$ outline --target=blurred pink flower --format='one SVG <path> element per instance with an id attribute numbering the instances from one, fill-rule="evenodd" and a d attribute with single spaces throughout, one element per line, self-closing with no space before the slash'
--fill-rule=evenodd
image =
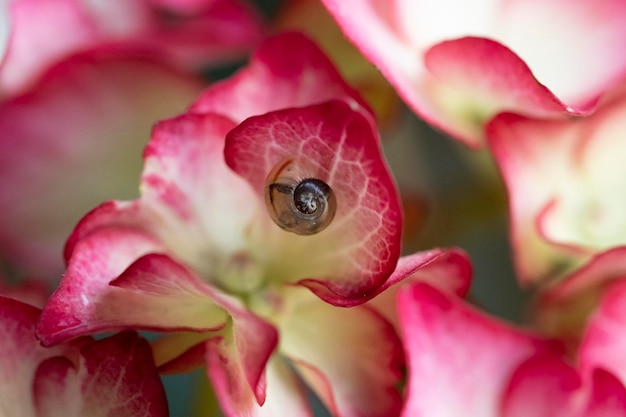
<path id="1" fill-rule="evenodd" d="M 480 146 L 483 142 L 483 125 L 497 113 L 509 111 L 540 117 L 551 117 L 570 114 L 587 114 L 593 110 L 599 97 L 626 75 L 626 56 L 622 53 L 626 40 L 626 3 L 619 0 L 585 1 L 549 0 L 515 0 L 466 2 L 457 0 L 439 1 L 428 0 L 364 1 L 324 0 L 324 4 L 334 16 L 346 34 L 383 73 L 413 110 L 427 121 L 471 146 Z"/>
<path id="2" fill-rule="evenodd" d="M 35 417 L 62 416 L 69 417 L 90 416 L 149 417 L 168 416 L 168 410 L 164 390 L 152 358 L 151 348 L 147 341 L 130 331 L 97 341 L 85 337 L 49 348 L 41 347 L 35 337 L 35 325 L 41 310 L 10 298 L 0 297 L 0 331 L 3 337 L 0 346 L 0 407 L 3 416 Z"/>
<path id="3" fill-rule="evenodd" d="M 5 0 L 0 16 L 9 32 L 0 38 L 4 45 L 5 54 L 0 61 L 0 96 L 13 95 L 30 87 L 47 68 L 76 53 L 94 49 L 105 49 L 139 57 L 146 54 L 155 55 L 164 61 L 188 70 L 199 70 L 204 66 L 243 57 L 260 41 L 263 31 L 260 18 L 245 0 L 198 0 L 185 2 L 157 0 L 130 0 L 119 2 L 92 0 Z"/>
<path id="4" fill-rule="evenodd" d="M 626 340 L 621 332 L 614 332 L 615 320 L 624 321 L 609 303 L 604 305 L 604 314 L 598 316 L 576 356 L 575 365 L 564 355 L 559 343 L 543 339 L 525 330 L 519 329 L 484 314 L 457 297 L 443 293 L 425 284 L 418 284 L 401 289 L 398 299 L 398 310 L 408 358 L 408 384 L 407 401 L 401 415 L 405 417 L 448 417 L 464 415 L 487 417 L 585 417 L 626 416 L 626 390 L 624 386 L 623 350 Z M 622 289 L 619 300 L 620 309 L 626 299 Z"/>
<path id="5" fill-rule="evenodd" d="M 0 51 L 6 51 L 0 63 L 0 159 L 0 206 L 4 209 L 0 225 L 0 251 L 2 260 L 19 276 L 31 276 L 56 284 L 63 270 L 62 247 L 73 226 L 84 213 L 98 203 L 111 198 L 131 199 L 139 196 L 133 181 L 141 171 L 141 151 L 146 144 L 151 127 L 157 120 L 180 113 L 196 98 L 204 84 L 195 74 L 196 70 L 242 56 L 259 41 L 263 33 L 259 17 L 244 2 L 227 0 L 180 2 L 141 0 L 114 2 L 87 0 L 14 0 L 0 4 L 0 21 L 8 23 L 6 35 L 0 33 Z"/>

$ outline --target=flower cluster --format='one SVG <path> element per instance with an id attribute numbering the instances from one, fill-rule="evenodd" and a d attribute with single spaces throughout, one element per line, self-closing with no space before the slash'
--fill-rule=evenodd
<path id="1" fill-rule="evenodd" d="M 0 267 L 0 373 L 0 414 L 8 416 L 165 416 L 170 413 L 160 375 L 204 369 L 220 409 L 226 417 L 314 417 L 313 395 L 333 417 L 561 416 L 566 417 L 626 416 L 626 280 L 626 199 L 621 198 L 626 108 L 625 3 L 618 0 L 393 1 L 301 0 L 286 3 L 272 21 L 242 0 L 131 0 L 119 3 L 90 0 L 0 0 Z M 474 305 L 469 297 L 473 265 L 464 249 L 432 247 L 411 254 L 405 249 L 407 200 L 384 156 L 383 145 L 403 122 L 390 98 L 394 90 L 417 116 L 494 161 L 508 195 L 509 239 L 518 283 L 534 292 L 525 325 L 509 324 Z M 378 79 L 372 66 L 343 76 L 314 39 L 323 39 L 334 18 L 338 26 L 328 32 L 337 40 L 341 29 L 356 49 L 333 55 L 343 70 L 358 52 L 377 67 L 391 86 Z M 230 75 L 214 81 L 206 72 L 247 59 Z M 269 35 L 270 25 L 306 30 L 310 36 L 291 30 Z M 138 332 L 151 332 L 150 342 Z"/>

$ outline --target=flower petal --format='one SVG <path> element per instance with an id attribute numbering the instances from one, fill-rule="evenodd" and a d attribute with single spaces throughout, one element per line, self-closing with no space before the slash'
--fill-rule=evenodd
<path id="1" fill-rule="evenodd" d="M 373 128 L 371 115 L 353 102 L 331 101 L 319 105 L 273 112 L 248 119 L 230 132 L 226 138 L 225 155 L 227 164 L 249 182 L 259 199 L 263 199 L 266 182 L 271 172 L 285 163 L 291 163 L 301 171 L 299 178 L 317 178 L 327 183 L 334 192 L 337 202 L 337 211 L 329 227 L 316 235 L 302 236 L 284 231 L 277 226 L 270 225 L 265 235 L 267 240 L 276 241 L 270 263 L 275 265 L 277 280 L 296 282 L 306 286 L 328 302 L 339 305 L 358 304 L 383 283 L 393 271 L 400 251 L 401 211 L 397 190 L 380 150 L 379 138 Z M 285 262 L 295 258 L 298 262 Z"/>
<path id="2" fill-rule="evenodd" d="M 545 117 L 567 112 L 567 108 L 545 87 L 536 80 L 528 66 L 514 53 L 504 45 L 489 39 L 469 37 L 440 42 L 432 47 L 424 54 L 424 64 L 431 75 L 423 85 L 424 92 L 432 105 L 436 115 L 432 122 L 439 127 L 452 127 L 454 136 L 463 137 L 468 144 L 473 146 L 482 145 L 484 126 L 487 121 L 504 109 Z"/>
<path id="3" fill-rule="evenodd" d="M 156 220 L 151 227 L 151 231 L 158 235 L 171 252 L 200 274 L 205 273 L 213 280 L 224 259 L 249 251 L 247 236 L 250 224 L 262 209 L 262 202 L 256 200 L 248 184 L 224 163 L 224 140 L 228 131 L 236 126 L 233 122 L 219 115 L 189 113 L 159 123 L 154 129 L 152 138 L 144 153 L 145 165 L 141 180 L 142 205 Z"/>
<path id="4" fill-rule="evenodd" d="M 506 110 L 520 110 L 527 114 L 559 116 L 566 113 L 588 113 L 594 109 L 599 97 L 623 79 L 626 69 L 626 60 L 620 52 L 626 39 L 626 29 L 622 23 L 626 15 L 624 3 L 618 0 L 603 0 L 597 3 L 581 2 L 572 3 L 564 0 L 532 1 L 477 1 L 470 4 L 457 0 L 435 2 L 402 0 L 392 2 L 324 0 L 324 4 L 334 16 L 346 34 L 372 63 L 376 65 L 404 99 L 421 117 L 469 145 L 478 146 L 484 141 L 480 128 L 492 116 Z M 463 94 L 459 101 L 459 85 Z"/>
<path id="5" fill-rule="evenodd" d="M 297 107 L 319 103 L 335 98 L 350 97 L 356 100 L 366 109 L 368 105 L 360 98 L 359 94 L 344 81 L 329 59 L 324 54 L 320 48 L 302 34 L 286 32 L 267 39 L 258 49 L 252 57 L 249 64 L 234 75 L 209 87 L 191 108 L 192 111 L 204 113 L 212 112 L 224 115 L 239 123 L 248 117 L 286 108 Z M 285 54 L 289 54 L 289 59 L 285 59 Z"/>
<path id="6" fill-rule="evenodd" d="M 153 362 L 150 347 L 147 341 L 130 332 L 126 332 L 104 339 L 92 342 L 82 347 L 80 352 L 81 356 L 77 367 L 68 359 L 61 357 L 55 357 L 43 362 L 37 371 L 34 387 L 35 399 L 39 417 L 66 416 L 125 416 L 132 417 L 165 416 L 169 415 L 164 389 Z"/>
<path id="7" fill-rule="evenodd" d="M 587 263 L 560 281 L 545 287 L 538 293 L 533 306 L 533 322 L 544 333 L 567 340 L 578 341 L 583 330 L 587 325 L 588 319 L 612 283 L 626 277 L 626 247 L 619 247 L 596 255 Z"/>
<path id="8" fill-rule="evenodd" d="M 268 362 L 277 345 L 278 339 L 278 332 L 273 326 L 260 319 L 251 313 L 242 309 L 238 311 L 233 311 L 233 322 L 232 331 L 225 331 L 223 336 L 218 336 L 207 341 L 207 366 L 208 374 L 224 412 L 229 416 L 246 415 L 265 403 L 267 391 L 266 371 Z"/>
<path id="9" fill-rule="evenodd" d="M 291 360 L 297 369 L 334 415 L 350 417 L 368 417 L 397 415 L 401 406 L 401 398 L 397 387 L 402 378 L 403 356 L 400 341 L 393 327 L 375 311 L 366 306 L 359 306 L 347 309 L 333 306 L 323 302 L 302 289 L 291 288 L 285 297 L 295 303 L 289 314 L 279 325 L 281 333 L 281 353 Z"/>
<path id="10" fill-rule="evenodd" d="M 455 296 L 444 294 L 426 284 L 420 283 L 400 289 L 398 297 L 398 313 L 403 331 L 409 366 L 408 398 L 402 415 L 407 417 L 424 416 L 429 417 L 467 415 L 486 417 L 499 417 L 500 399 L 506 384 L 515 368 L 524 360 L 539 352 L 548 352 L 557 349 L 553 344 L 532 336 L 489 317 L 474 309 Z M 446 401 L 434 400 L 442 398 Z"/>
<path id="11" fill-rule="evenodd" d="M 65 294 L 62 288 L 55 293 L 45 309 L 38 332 L 44 343 L 50 343 L 79 334 L 134 328 L 149 330 L 165 329 L 172 330 L 193 330 L 203 332 L 222 328 L 228 320 L 228 314 L 216 300 L 223 296 L 202 282 L 191 272 L 165 255 L 149 254 L 141 257 L 109 283 L 104 282 L 96 283 L 93 276 L 81 276 L 79 272 L 81 258 L 88 257 L 88 251 L 81 247 L 80 254 L 73 257 L 63 282 L 67 288 L 74 283 L 74 293 L 79 292 L 73 300 Z M 56 297 L 63 297 L 63 301 L 69 304 L 71 323 L 51 325 L 47 322 L 56 315 L 68 315 L 68 311 L 58 312 Z M 118 234 L 114 239 L 124 239 L 124 243 L 120 243 L 108 251 L 109 255 L 117 253 L 120 247 L 128 250 L 127 242 L 133 242 L 133 234 Z M 101 250 L 105 249 L 102 232 L 97 235 L 97 242 L 92 242 L 93 238 L 84 239 L 80 244 L 92 244 Z M 81 278 L 85 280 L 82 288 L 79 287 Z M 99 266 L 92 261 L 91 267 Z M 80 298 L 81 303 L 77 304 L 76 298 Z"/>
<path id="12" fill-rule="evenodd" d="M 217 0 L 206 2 L 202 8 L 191 9 L 187 7 L 170 3 L 165 7 L 149 0 L 130 0 L 123 2 L 78 2 L 71 0 L 14 0 L 11 5 L 12 21 L 8 49 L 0 67 L 0 91 L 12 95 L 24 90 L 47 68 L 75 54 L 98 49 L 119 52 L 140 61 L 147 55 L 157 56 L 161 61 L 196 71 L 199 66 L 219 64 L 242 56 L 262 38 L 264 32 L 260 17 L 245 1 L 233 0 Z"/>
<path id="13" fill-rule="evenodd" d="M 153 61 L 109 56 L 83 55 L 69 60 L 49 71 L 30 93 L 0 103 L 0 205 L 4 207 L 0 227 L 0 249 L 17 265 L 13 266 L 24 274 L 56 281 L 63 271 L 62 254 L 63 243 L 80 217 L 96 205 L 111 198 L 131 198 L 138 194 L 134 180 L 141 171 L 140 155 L 154 121 L 181 110 L 199 90 L 200 85 L 195 79 L 180 74 Z"/>
<path id="14" fill-rule="evenodd" d="M 64 354 L 70 349 L 65 345 L 47 349 L 40 346 L 35 337 L 35 325 L 40 312 L 37 308 L 9 298 L 0 297 L 0 332 L 3 336 L 0 345 L 0 372 L 3 376 L 0 380 L 0 403 L 4 407 L 10 405 L 16 408 L 11 408 L 12 415 L 29 416 L 35 416 L 35 411 L 32 396 L 32 387 L 34 382 L 36 369 L 43 360 L 55 356 Z"/>
<path id="15" fill-rule="evenodd" d="M 623 353 L 626 348 L 626 340 L 623 329 L 626 324 L 626 281 L 622 278 L 626 277 L 624 272 L 616 281 L 605 287 L 599 304 L 593 314 L 589 319 L 589 323 L 580 346 L 580 368 L 583 375 L 590 375 L 595 368 L 604 369 L 611 372 L 621 380 L 626 385 L 626 359 Z"/>
<path id="16" fill-rule="evenodd" d="M 501 114 L 491 121 L 487 129 L 488 142 L 506 184 L 510 207 L 510 237 L 514 251 L 514 259 L 519 278 L 523 284 L 530 284 L 554 276 L 570 265 L 580 256 L 580 252 L 569 247 L 553 244 L 547 240 L 540 216 L 553 201 L 556 191 L 560 186 L 574 183 L 572 166 L 580 140 L 573 127 L 576 122 L 544 122 L 512 114 Z"/>
<path id="17" fill-rule="evenodd" d="M 104 327 L 97 319 L 102 314 L 107 314 L 107 305 L 102 303 L 103 294 L 112 289 L 108 284 L 119 275 L 138 258 L 148 253 L 161 252 L 164 248 L 151 237 L 142 232 L 126 228 L 117 228 L 111 227 L 91 234 L 77 243 L 62 282 L 44 307 L 38 326 L 37 332 L 44 345 L 50 345 L 79 335 L 88 334 Z M 120 321 L 106 324 L 115 325 L 124 326 L 124 322 Z M 119 320 L 123 317 L 115 317 Z"/>
<path id="18" fill-rule="evenodd" d="M 504 395 L 502 410 L 502 417 L 581 417 L 622 416 L 626 415 L 626 390 L 619 380 L 608 372 L 600 369 L 595 371 L 588 379 L 583 381 L 577 371 L 558 357 L 542 355 L 538 355 L 522 363 L 515 371 Z"/>
<path id="19" fill-rule="evenodd" d="M 626 133 L 622 121 L 626 115 L 626 85 L 611 93 L 592 116 L 578 120 L 544 121 L 507 114 L 499 115 L 488 126 L 489 143 L 507 185 L 511 203 L 512 238 L 518 267 L 523 273 L 523 281 L 534 281 L 558 268 L 562 270 L 579 265 L 590 255 L 624 244 L 626 240 L 626 215 L 624 210 L 626 199 L 614 190 L 626 187 L 625 177 L 619 174 L 623 169 L 622 155 L 626 152 L 625 142 L 619 139 Z"/>
<path id="20" fill-rule="evenodd" d="M 449 250 L 436 249 L 401 257 L 394 272 L 367 305 L 375 309 L 394 325 L 398 332 L 400 328 L 396 305 L 398 292 L 405 286 L 420 282 L 425 282 L 441 291 L 457 295 L 462 298 L 466 296 L 470 288 L 472 273 L 472 267 L 470 259 L 464 251 L 454 248 Z"/>

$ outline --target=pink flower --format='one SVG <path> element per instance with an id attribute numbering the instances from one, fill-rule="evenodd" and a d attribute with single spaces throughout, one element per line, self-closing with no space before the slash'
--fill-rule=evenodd
<path id="1" fill-rule="evenodd" d="M 397 414 L 402 402 L 397 386 L 401 379 L 402 349 L 394 328 L 376 309 L 364 303 L 393 282 L 448 259 L 439 250 L 408 259 L 394 275 L 400 251 L 401 215 L 397 191 L 380 151 L 379 140 L 371 113 L 341 79 L 326 57 L 301 35 L 287 34 L 268 40 L 240 73 L 207 89 L 189 113 L 158 123 L 144 153 L 145 165 L 141 180 L 141 199 L 104 203 L 82 219 L 65 247 L 68 267 L 60 286 L 46 305 L 37 332 L 46 346 L 93 332 L 138 328 L 174 332 L 154 344 L 155 357 L 164 372 L 179 372 L 204 363 L 226 416 L 311 415 L 301 382 L 307 382 L 336 416 L 385 416 Z M 283 59 L 286 49 L 293 53 L 289 60 Z"/>
<path id="2" fill-rule="evenodd" d="M 49 67 L 75 53 L 95 48 L 123 52 L 132 56 L 155 55 L 182 68 L 198 70 L 200 66 L 240 57 L 259 41 L 262 34 L 260 19 L 243 0 L 198 0 L 194 2 L 180 2 L 149 0 L 130 0 L 122 2 L 108 2 L 88 0 L 5 0 L 0 19 L 7 22 L 5 34 L 0 36 L 0 51 L 6 51 L 0 63 L 0 96 L 13 95 L 27 88 Z"/>
<path id="3" fill-rule="evenodd" d="M 408 398 L 401 415 L 408 417 L 443 417 L 465 415 L 488 417 L 555 417 L 581 417 L 626 416 L 626 391 L 618 353 L 623 351 L 623 338 L 616 332 L 600 333 L 607 317 L 597 317 L 596 322 L 598 329 L 590 331 L 577 356 L 577 367 L 572 366 L 557 344 L 489 317 L 452 295 L 446 295 L 425 284 L 418 284 L 401 290 L 398 299 L 398 310 L 408 358 Z M 613 313 L 608 314 L 614 321 L 618 316 Z M 620 305 L 626 300 L 621 293 Z"/>
<path id="4" fill-rule="evenodd" d="M 195 74 L 199 67 L 218 63 L 240 56 L 259 40 L 262 34 L 259 19 L 243 2 L 226 0 L 185 2 L 134 0 L 121 2 L 62 0 L 14 0 L 0 4 L 0 27 L 11 30 L 0 37 L 0 51 L 6 51 L 0 63 L 0 175 L 0 205 L 4 208 L 0 223 L 0 250 L 3 260 L 20 276 L 36 277 L 55 283 L 63 270 L 62 247 L 74 225 L 86 211 L 103 201 L 113 198 L 130 199 L 139 196 L 133 181 L 141 171 L 141 154 L 154 121 L 180 113 L 200 92 L 204 84 Z"/>
<path id="5" fill-rule="evenodd" d="M 523 283 L 528 284 L 561 277 L 588 262 L 592 256 L 626 244 L 626 201 L 619 191 L 626 186 L 622 158 L 626 150 L 623 139 L 626 132 L 623 122 L 626 111 L 626 92 L 623 88 L 606 99 L 594 114 L 584 119 L 545 121 L 509 114 L 499 115 L 488 125 L 489 144 L 507 186 L 510 204 L 511 238 L 518 275 Z"/>
<path id="6" fill-rule="evenodd" d="M 36 417 L 61 416 L 108 416 L 113 415 L 122 417 L 167 416 L 168 412 L 164 390 L 152 359 L 151 349 L 147 341 L 130 332 L 123 333 L 104 339 L 96 341 L 86 337 L 50 348 L 41 347 L 35 337 L 35 325 L 40 312 L 37 308 L 9 298 L 0 297 L 0 330 L 3 336 L 0 345 L 0 401 L 3 416 Z"/>
<path id="7" fill-rule="evenodd" d="M 626 75 L 626 58 L 622 52 L 626 39 L 626 5 L 620 0 L 604 0 L 597 2 L 554 0 L 470 2 L 454 1 L 358 1 L 324 0 L 324 4 L 334 16 L 346 34 L 383 73 L 409 105 L 424 119 L 471 146 L 482 145 L 484 124 L 496 114 L 506 110 L 539 117 L 550 117 L 569 114 L 586 114 L 593 110 L 599 97 Z"/>

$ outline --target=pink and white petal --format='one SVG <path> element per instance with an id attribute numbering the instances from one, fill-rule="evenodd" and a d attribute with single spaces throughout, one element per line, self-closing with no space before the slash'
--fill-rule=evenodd
<path id="1" fill-rule="evenodd" d="M 233 315 L 234 322 L 232 328 L 223 332 L 223 336 L 218 336 L 207 341 L 206 348 L 206 357 L 208 374 L 224 412 L 227 416 L 254 415 L 265 402 L 267 397 L 267 376 L 266 372 L 269 361 L 276 348 L 278 341 L 278 333 L 274 327 L 249 312 L 241 310 Z"/>
<path id="2" fill-rule="evenodd" d="M 93 293 L 89 296 L 85 294 L 89 284 L 85 286 L 80 300 L 88 299 L 87 305 L 72 306 L 75 312 L 72 318 L 77 323 L 64 327 L 58 325 L 54 327 L 48 325 L 45 320 L 54 315 L 54 311 L 47 307 L 40 326 L 40 336 L 45 343 L 51 343 L 48 338 L 53 338 L 52 343 L 60 338 L 70 337 L 74 335 L 131 328 L 150 330 L 163 330 L 174 331 L 189 330 L 203 332 L 222 329 L 228 321 L 228 312 L 214 299 L 222 297 L 218 292 L 204 283 L 191 272 L 165 255 L 148 254 L 135 261 L 115 279 L 97 291 L 92 289 Z M 42 337 L 44 326 L 47 332 L 47 337 Z M 82 252 L 71 259 L 81 258 Z M 66 274 L 70 274 L 72 262 Z"/>
<path id="3" fill-rule="evenodd" d="M 220 115 L 187 113 L 181 116 L 158 123 L 154 129 L 151 141 L 144 152 L 145 165 L 141 181 L 142 203 L 156 221 L 153 228 L 172 253 L 199 272 L 214 275 L 221 266 L 220 261 L 240 253 L 250 253 L 246 236 L 251 223 L 262 209 L 262 200 L 257 201 L 249 185 L 229 168 L 224 161 L 224 140 L 226 135 L 236 124 Z"/>
<path id="4" fill-rule="evenodd" d="M 575 341 L 580 339 L 581 333 L 586 326 L 590 315 L 598 305 L 604 296 L 605 292 L 612 286 L 614 281 L 619 281 L 626 277 L 626 247 L 619 247 L 596 255 L 590 261 L 562 280 L 544 288 L 537 296 L 533 306 L 533 321 L 544 333 Z"/>
<path id="5" fill-rule="evenodd" d="M 393 271 L 399 255 L 402 216 L 397 188 L 381 153 L 379 138 L 373 127 L 372 115 L 353 101 L 336 100 L 302 108 L 287 109 L 249 118 L 230 132 L 226 137 L 225 156 L 227 164 L 251 185 L 256 196 L 262 201 L 267 180 L 272 172 L 288 163 L 296 172 L 297 179 L 316 178 L 328 184 L 333 190 L 337 203 L 336 213 L 330 225 L 319 233 L 307 237 L 288 232 L 269 224 L 265 235 L 265 242 L 272 242 L 269 264 L 276 273 L 276 281 L 297 282 L 308 287 L 326 301 L 338 305 L 353 305 L 366 301 L 366 297 L 382 285 Z"/>
<path id="6" fill-rule="evenodd" d="M 396 306 L 397 302 L 397 295 L 402 287 L 419 282 L 425 282 L 441 291 L 459 296 L 463 299 L 467 294 L 470 287 L 473 267 L 470 260 L 466 253 L 460 249 L 438 249 L 422 252 L 400 258 L 395 270 L 384 285 L 379 289 L 377 293 L 367 304 L 382 315 L 400 332 L 399 319 Z"/>
<path id="7" fill-rule="evenodd" d="M 626 116 L 626 84 L 614 90 L 593 115 L 589 117 L 568 125 L 563 123 L 561 136 L 552 140 L 563 141 L 574 136 L 573 153 L 563 154 L 569 164 L 568 180 L 560 183 L 554 197 L 554 203 L 542 213 L 540 226 L 547 239 L 559 243 L 583 248 L 592 251 L 604 250 L 626 243 L 626 215 L 624 211 L 626 199 L 614 190 L 626 187 L 626 181 L 621 173 L 624 172 L 622 156 L 626 151 L 626 146 L 620 138 L 626 135 L 626 130 L 623 121 Z M 543 139 L 540 136 L 532 139 L 539 141 Z"/>
<path id="8" fill-rule="evenodd" d="M 612 373 L 621 380 L 622 384 L 626 384 L 626 359 L 623 353 L 626 348 L 626 338 L 623 330 L 626 325 L 626 282 L 623 278 L 605 287 L 599 303 L 594 313 L 590 316 L 587 328 L 580 345 L 579 357 L 581 373 L 587 377 L 597 368 L 604 369 Z"/>
<path id="9" fill-rule="evenodd" d="M 398 313 L 404 336 L 405 349 L 408 356 L 409 379 L 406 403 L 402 415 L 406 417 L 430 417 L 468 415 L 486 417 L 499 417 L 501 396 L 512 373 L 520 363 L 535 354 L 560 350 L 559 346 L 507 325 L 476 310 L 454 295 L 445 294 L 426 284 L 420 283 L 401 289 L 398 298 Z M 434 400 L 442 398 L 446 401 Z"/>
<path id="10" fill-rule="evenodd" d="M 626 390 L 620 381 L 611 374 L 604 370 L 598 369 L 586 379 L 582 379 L 577 370 L 558 357 L 545 355 L 538 355 L 522 363 L 515 371 L 503 396 L 502 409 L 502 417 L 581 417 L 622 416 L 626 415 Z"/>
<path id="11" fill-rule="evenodd" d="M 424 64 L 429 73 L 425 78 L 404 86 L 408 90 L 421 90 L 431 105 L 433 120 L 426 119 L 457 137 L 464 139 L 467 144 L 475 147 L 483 144 L 485 124 L 495 115 L 505 110 L 509 110 L 542 117 L 553 116 L 567 113 L 567 108 L 544 86 L 537 81 L 529 67 L 512 51 L 504 45 L 490 39 L 473 37 L 466 37 L 437 43 L 424 53 Z"/>
<path id="12" fill-rule="evenodd" d="M 5 207 L 0 225 L 0 247 L 24 274 L 56 280 L 63 270 L 62 253 L 63 243 L 80 217 L 95 205 L 112 198 L 131 198 L 137 195 L 136 181 L 141 169 L 141 152 L 147 141 L 152 123 L 156 120 L 180 111 L 201 88 L 197 81 L 152 61 L 93 54 L 74 57 L 47 72 L 32 92 L 0 103 L 0 206 Z"/>
<path id="13" fill-rule="evenodd" d="M 344 81 L 329 59 L 316 44 L 300 33 L 291 33 L 287 32 L 272 37 L 264 41 L 252 57 L 249 64 L 231 77 L 214 84 L 205 91 L 191 108 L 192 111 L 204 113 L 212 112 L 224 115 L 238 122 L 250 117 L 285 108 L 298 107 L 320 103 L 334 98 L 351 97 L 367 108 L 367 106 L 355 90 Z M 285 59 L 285 54 L 289 54 L 289 59 Z"/>
<path id="14" fill-rule="evenodd" d="M 44 417 L 103 416 L 126 416 L 131 417 L 168 416 L 168 408 L 164 389 L 153 361 L 150 346 L 146 340 L 131 332 L 125 332 L 108 338 L 92 342 L 82 347 L 80 360 L 75 364 L 63 357 L 55 357 L 42 363 L 38 370 L 34 386 L 35 399 L 39 416 Z"/>
<path id="15" fill-rule="evenodd" d="M 40 313 L 40 309 L 10 298 L 0 297 L 0 333 L 4 336 L 0 345 L 0 372 L 3 376 L 0 380 L 0 402 L 3 406 L 2 409 L 14 415 L 27 417 L 36 415 L 32 395 L 32 389 L 37 368 L 42 361 L 53 356 L 65 354 L 72 349 L 66 345 L 46 349 L 41 346 L 35 336 L 35 326 Z M 11 410 L 3 408 L 11 406 Z"/>
<path id="16" fill-rule="evenodd" d="M 306 382 L 317 394 L 334 416 L 359 417 L 394 416 L 400 411 L 402 401 L 398 387 L 402 379 L 403 354 L 399 338 L 392 326 L 374 310 L 366 306 L 359 306 L 347 309 L 333 306 L 326 303 L 300 288 L 287 289 L 285 298 L 293 305 L 288 314 L 279 321 L 281 335 L 280 352 L 290 360 Z"/>
<path id="17" fill-rule="evenodd" d="M 545 122 L 511 114 L 501 114 L 492 120 L 487 128 L 488 142 L 506 184 L 510 207 L 510 233 L 514 254 L 514 260 L 520 281 L 524 284 L 529 285 L 563 272 L 563 270 L 573 266 L 583 254 L 573 248 L 555 244 L 546 240 L 540 216 L 552 203 L 559 188 L 568 184 L 574 186 L 576 157 L 582 138 L 575 126 L 579 122 L 565 121 Z"/>
<path id="18" fill-rule="evenodd" d="M 497 20 L 498 30 L 497 37 L 519 55 L 529 66 L 540 83 L 546 86 L 575 112 L 587 112 L 592 110 L 598 98 L 620 81 L 626 73 L 626 59 L 621 52 L 626 41 L 626 28 L 623 24 L 626 14 L 626 4 L 620 0 L 603 0 L 590 3 L 583 1 L 574 3 L 566 0 L 515 0 L 504 2 Z M 600 26 L 604 30 L 595 30 Z M 559 20 L 553 19 L 558 14 Z"/>
<path id="19" fill-rule="evenodd" d="M 62 58 L 92 42 L 98 38 L 97 30 L 90 20 L 88 15 L 78 2 L 71 0 L 12 0 L 4 2 L 9 5 L 10 31 L 4 59 L 0 60 L 0 97 L 10 96 L 25 90 L 29 86 L 51 65 Z M 54 38 L 54 42 L 49 41 Z"/>
<path id="20" fill-rule="evenodd" d="M 99 328 L 101 324 L 93 321 L 94 313 L 97 316 L 107 309 L 101 303 L 101 299 L 111 288 L 109 284 L 130 266 L 135 260 L 149 253 L 163 252 L 165 248 L 152 237 L 140 231 L 127 228 L 109 227 L 92 233 L 77 243 L 62 281 L 45 306 L 38 324 L 37 332 L 44 345 L 49 345 L 90 332 Z"/>

